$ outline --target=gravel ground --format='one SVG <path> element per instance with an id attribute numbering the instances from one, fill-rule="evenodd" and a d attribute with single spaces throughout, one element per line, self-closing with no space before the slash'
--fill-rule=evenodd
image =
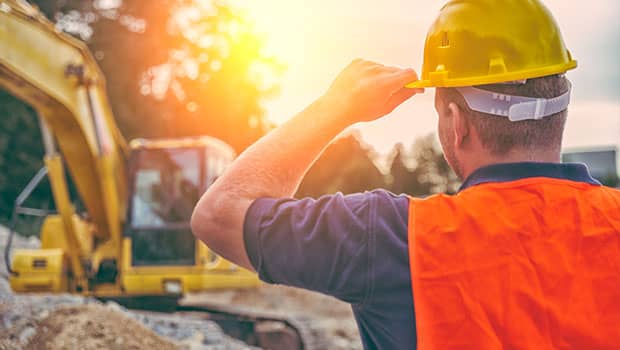
<path id="1" fill-rule="evenodd" d="M 184 318 L 178 315 L 131 311 L 111 302 L 103 304 L 94 299 L 65 294 L 59 295 L 40 294 L 32 295 L 15 295 L 10 291 L 3 259 L 0 259 L 0 349 L 163 349 L 230 350 L 253 349 L 247 345 L 224 334 L 218 325 L 210 321 Z M 313 327 L 322 331 L 325 335 L 329 349 L 340 350 L 357 350 L 362 348 L 355 322 L 350 308 L 347 304 L 326 296 L 288 287 L 265 285 L 257 289 L 203 293 L 189 296 L 184 302 L 191 304 L 203 302 L 227 304 L 258 310 L 300 316 L 311 320 Z M 13 248 L 38 248 L 38 240 L 15 236 Z M 0 225 L 0 253 L 3 253 L 8 231 Z"/>
<path id="2" fill-rule="evenodd" d="M 130 311 L 115 303 L 110 302 L 105 304 L 93 299 L 68 294 L 54 295 L 44 294 L 16 295 L 11 292 L 3 259 L 0 260 L 0 349 L 161 349 L 232 350 L 251 349 L 251 347 L 224 334 L 218 325 L 209 321 L 186 320 L 174 315 L 136 312 Z M 14 248 L 36 248 L 39 244 L 38 240 L 15 236 Z M 2 253 L 6 242 L 7 230 L 0 226 L 0 250 Z"/>
<path id="3" fill-rule="evenodd" d="M 331 297 L 295 288 L 277 285 L 264 285 L 257 289 L 217 291 L 190 295 L 183 301 L 190 304 L 199 304 L 205 301 L 213 304 L 230 305 L 251 309 L 277 313 L 285 313 L 290 316 L 296 316 L 308 319 L 312 322 L 312 327 L 320 330 L 326 339 L 329 350 L 362 350 L 362 346 L 358 330 L 350 305 Z"/>

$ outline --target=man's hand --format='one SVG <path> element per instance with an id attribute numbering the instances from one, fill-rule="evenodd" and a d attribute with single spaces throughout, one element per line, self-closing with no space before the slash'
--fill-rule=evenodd
<path id="1" fill-rule="evenodd" d="M 345 118 L 348 124 L 353 124 L 357 122 L 370 121 L 380 118 L 391 112 L 402 103 L 418 93 L 423 93 L 425 89 L 411 89 L 404 86 L 418 79 L 416 72 L 411 69 L 403 69 L 385 66 L 374 62 L 357 59 L 352 62 L 342 71 L 322 98 Z"/>
<path id="2" fill-rule="evenodd" d="M 293 197 L 305 173 L 329 142 L 345 128 L 357 122 L 374 120 L 387 114 L 403 102 L 423 90 L 404 88 L 406 84 L 418 79 L 414 70 L 388 67 L 379 64 L 356 59 L 339 75 L 325 95 L 289 121 L 271 132 L 245 151 L 209 189 L 202 197 L 194 210 L 191 223 L 194 234 L 218 254 L 248 269 L 253 268 L 245 249 L 243 235 L 244 217 L 253 200 L 263 197 Z"/>

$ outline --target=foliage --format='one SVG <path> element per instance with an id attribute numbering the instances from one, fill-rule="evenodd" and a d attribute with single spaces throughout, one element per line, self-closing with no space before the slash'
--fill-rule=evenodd
<path id="1" fill-rule="evenodd" d="M 425 196 L 436 193 L 454 193 L 458 190 L 459 184 L 458 179 L 445 160 L 443 154 L 436 143 L 435 135 L 430 134 L 415 141 L 409 156 L 406 152 L 402 144 L 397 144 L 392 152 L 393 155 L 390 170 L 391 179 L 389 188 L 396 193 L 403 193 L 414 196 Z"/>
<path id="2" fill-rule="evenodd" d="M 208 134 L 225 140 L 239 152 L 260 137 L 271 127 L 265 120 L 262 101 L 277 92 L 276 78 L 282 69 L 280 64 L 262 53 L 262 42 L 242 15 L 225 1 L 208 0 L 202 1 L 164 0 L 149 2 L 134 0 L 32 0 L 56 25 L 57 29 L 68 32 L 85 41 L 104 72 L 111 104 L 120 129 L 126 137 L 176 137 Z M 0 192 L 0 221 L 7 221 L 16 196 L 41 166 L 43 152 L 35 112 L 3 91 L 0 97 Z M 48 187 L 34 194 L 32 206 L 45 205 L 50 202 L 51 195 Z"/>
<path id="3" fill-rule="evenodd" d="M 620 178 L 618 175 L 614 174 L 610 174 L 600 179 L 600 181 L 604 186 L 606 186 L 614 188 L 620 188 Z"/>
<path id="4" fill-rule="evenodd" d="M 35 174 L 42 166 L 43 150 L 36 115 L 31 108 L 4 91 L 0 90 L 0 114 L 1 118 L 0 139 L 0 222 L 9 220 L 15 200 L 21 191 Z M 42 208 L 51 207 L 51 191 L 47 182 L 35 190 L 30 200 L 26 204 L 33 207 Z"/>
<path id="5" fill-rule="evenodd" d="M 339 192 L 347 194 L 361 192 L 380 188 L 384 188 L 398 194 L 407 194 L 415 196 L 425 196 L 435 193 L 444 192 L 453 193 L 458 190 L 459 183 L 457 178 L 448 165 L 436 143 L 434 135 L 429 135 L 418 140 L 414 144 L 410 153 L 406 152 L 402 144 L 397 144 L 392 152 L 390 170 L 385 174 L 378 169 L 375 162 L 378 157 L 370 147 L 361 142 L 358 134 L 352 133 L 337 140 L 330 145 L 312 167 L 304 179 L 296 196 L 301 197 L 317 197 L 324 194 Z"/>
<path id="6" fill-rule="evenodd" d="M 385 187 L 384 175 L 379 170 L 373 161 L 374 156 L 370 148 L 361 142 L 358 134 L 350 133 L 334 141 L 324 152 L 307 173 L 295 197 L 316 197 L 326 194 L 341 192 L 347 194 L 360 192 Z"/>
<path id="7" fill-rule="evenodd" d="M 206 0 L 202 1 L 168 0 L 146 2 L 137 0 L 38 0 L 35 1 L 48 16 L 55 19 L 57 28 L 71 33 L 86 41 L 106 76 L 111 104 L 121 130 L 128 138 L 143 137 L 174 137 L 206 134 L 225 140 L 239 152 L 263 135 L 271 127 L 264 117 L 263 100 L 277 93 L 277 77 L 284 68 L 274 58 L 264 55 L 262 41 L 242 12 L 231 5 L 230 1 Z"/>

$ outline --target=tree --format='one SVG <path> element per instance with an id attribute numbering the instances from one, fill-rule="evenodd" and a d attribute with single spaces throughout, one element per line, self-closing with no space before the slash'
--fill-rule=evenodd
<path id="1" fill-rule="evenodd" d="M 420 186 L 417 180 L 412 174 L 411 169 L 406 165 L 408 156 L 407 158 L 403 143 L 399 143 L 394 146 L 390 156 L 391 163 L 388 180 L 390 190 L 397 194 L 406 193 L 410 193 L 412 188 L 416 188 Z"/>
<path id="2" fill-rule="evenodd" d="M 321 195 L 339 192 L 346 194 L 357 193 L 380 188 L 385 188 L 397 194 L 406 194 L 421 197 L 440 192 L 455 193 L 460 185 L 457 178 L 445 160 L 432 134 L 416 140 L 409 153 L 405 152 L 405 147 L 401 144 L 397 144 L 392 152 L 389 172 L 386 176 L 377 167 L 375 162 L 377 157 L 369 146 L 360 141 L 359 133 L 354 132 L 340 138 L 330 144 L 306 175 L 295 197 L 317 197 Z"/>
<path id="3" fill-rule="evenodd" d="M 609 174 L 601 179 L 600 182 L 605 186 L 616 188 L 620 187 L 620 178 L 618 175 L 611 173 L 613 174 Z"/>
<path id="4" fill-rule="evenodd" d="M 419 139 L 413 144 L 411 152 L 409 156 L 405 154 L 404 147 L 400 144 L 395 146 L 390 170 L 392 180 L 389 188 L 396 193 L 405 193 L 414 196 L 426 196 L 436 193 L 455 193 L 458 189 L 459 184 L 458 179 L 447 163 L 442 153 L 437 145 L 435 135 L 430 134 Z M 407 163 L 413 163 L 409 167 Z M 410 157 L 410 161 L 406 160 Z"/>
<path id="5" fill-rule="evenodd" d="M 10 218 L 14 202 L 18 195 L 28 182 L 42 166 L 43 150 L 36 114 L 30 107 L 7 93 L 0 90 L 0 122 L 2 126 L 0 132 L 0 222 L 7 222 Z M 48 183 L 43 183 L 32 195 L 28 205 L 35 207 L 45 208 L 51 206 L 51 191 Z"/>
<path id="6" fill-rule="evenodd" d="M 396 194 L 407 194 L 415 196 L 424 196 L 431 193 L 431 189 L 428 183 L 422 182 L 420 178 L 421 167 L 416 167 L 415 169 L 411 169 L 406 163 L 408 163 L 408 157 L 402 144 L 397 144 L 392 151 L 392 161 L 390 169 L 390 184 L 389 189 Z"/>
<path id="7" fill-rule="evenodd" d="M 56 26 L 86 41 L 101 67 L 107 79 L 108 92 L 115 115 L 122 132 L 129 138 L 142 137 L 172 137 L 202 135 L 206 134 L 225 140 L 239 152 L 262 136 L 272 126 L 266 121 L 263 106 L 263 100 L 278 92 L 277 78 L 284 68 L 277 60 L 264 54 L 262 40 L 241 10 L 233 6 L 230 1 L 206 1 L 164 0 L 147 2 L 136 0 L 101 0 L 89 1 L 67 0 L 37 0 L 36 2 L 47 15 L 56 20 Z"/>
<path id="8" fill-rule="evenodd" d="M 332 194 L 338 192 L 346 194 L 357 193 L 380 188 L 385 188 L 386 184 L 384 175 L 380 172 L 373 161 L 374 155 L 370 147 L 361 142 L 359 134 L 354 132 L 339 138 L 332 143 L 328 147 L 307 173 L 295 197 L 318 197 L 325 194 Z"/>

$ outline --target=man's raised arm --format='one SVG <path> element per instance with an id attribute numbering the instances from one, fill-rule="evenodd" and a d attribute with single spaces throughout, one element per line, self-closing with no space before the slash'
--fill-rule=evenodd
<path id="1" fill-rule="evenodd" d="M 403 88 L 407 84 L 418 79 L 414 70 L 389 67 L 363 60 L 355 60 L 341 72 L 327 92 L 302 112 L 258 141 L 239 156 L 228 169 L 208 190 L 199 201 L 193 212 L 191 224 L 194 235 L 223 257 L 241 266 L 253 270 L 245 249 L 243 237 L 243 225 L 246 212 L 254 200 L 263 197 L 293 197 L 305 173 L 333 138 L 347 127 L 358 122 L 375 120 L 389 113 L 406 100 L 423 90 Z"/>

